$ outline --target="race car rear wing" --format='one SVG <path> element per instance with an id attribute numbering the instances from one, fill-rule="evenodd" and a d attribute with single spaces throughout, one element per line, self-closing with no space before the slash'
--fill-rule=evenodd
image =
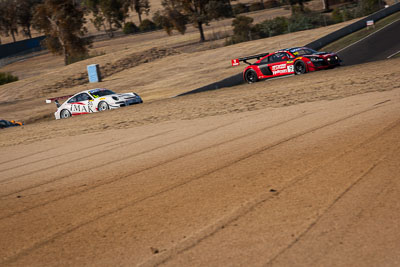
<path id="1" fill-rule="evenodd" d="M 264 54 L 259 54 L 245 57 L 241 58 L 235 59 L 232 60 L 232 66 L 236 66 L 240 65 L 240 62 L 243 62 L 249 65 L 251 65 L 252 64 L 246 61 L 248 60 L 255 59 L 259 60 L 259 59 L 268 55 L 270 53 L 262 53 Z"/>
<path id="2" fill-rule="evenodd" d="M 61 106 L 58 100 L 65 99 L 66 99 L 73 96 L 74 95 L 69 95 L 65 96 L 57 97 L 54 98 L 46 99 L 46 103 L 48 104 L 52 102 L 53 100 L 56 104 L 57 108 Z"/>

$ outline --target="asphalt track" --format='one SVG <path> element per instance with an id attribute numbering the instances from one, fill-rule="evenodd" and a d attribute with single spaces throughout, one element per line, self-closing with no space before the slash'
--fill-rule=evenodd
<path id="1" fill-rule="evenodd" d="M 338 54 L 343 61 L 344 65 L 352 65 L 365 63 L 379 60 L 383 60 L 400 51 L 400 19 L 391 24 L 359 41 L 350 46 L 338 51 Z"/>
<path id="2" fill-rule="evenodd" d="M 343 65 L 355 65 L 380 60 L 384 60 L 400 51 L 400 19 L 391 24 L 351 45 L 346 47 L 338 52 L 338 54 L 343 61 Z M 222 88 L 235 86 L 244 83 L 242 72 L 224 79 L 182 94 L 178 95 L 179 96 L 213 90 L 221 89 Z"/>

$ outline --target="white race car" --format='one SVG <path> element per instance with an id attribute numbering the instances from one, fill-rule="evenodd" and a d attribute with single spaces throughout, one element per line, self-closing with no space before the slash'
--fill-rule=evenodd
<path id="1" fill-rule="evenodd" d="M 92 113 L 95 112 L 108 110 L 135 104 L 143 103 L 141 97 L 135 93 L 129 93 L 117 94 L 110 90 L 106 89 L 94 89 L 80 92 L 74 95 L 65 96 L 52 98 L 46 100 L 46 103 L 51 103 L 53 100 L 56 104 L 58 109 L 54 114 L 56 119 L 68 118 L 72 116 Z M 58 100 L 68 98 L 63 104 L 59 104 Z"/>

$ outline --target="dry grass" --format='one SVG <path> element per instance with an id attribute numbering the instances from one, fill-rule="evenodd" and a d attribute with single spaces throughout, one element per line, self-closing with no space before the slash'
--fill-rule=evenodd
<path id="1" fill-rule="evenodd" d="M 129 36 L 96 44 L 97 50 L 108 49 L 105 55 L 75 63 L 68 66 L 63 66 L 60 58 L 50 55 L 45 55 L 12 64 L 0 69 L 0 71 L 13 73 L 22 79 L 10 85 L 1 86 L 0 95 L 3 101 L 32 98 L 32 91 L 35 97 L 48 97 L 67 94 L 95 86 L 108 87 L 118 91 L 136 91 L 144 97 L 145 101 L 169 97 L 192 90 L 235 74 L 241 72 L 241 68 L 233 68 L 229 65 L 231 59 L 239 56 L 275 50 L 279 48 L 306 44 L 311 41 L 321 37 L 350 23 L 346 23 L 334 25 L 327 27 L 243 43 L 232 46 L 213 49 L 206 51 L 180 54 L 161 59 L 154 62 L 127 69 L 115 75 L 108 77 L 100 84 L 88 84 L 72 88 L 61 88 L 53 94 L 48 94 L 44 88 L 49 88 L 62 81 L 86 71 L 86 66 L 95 63 L 104 66 L 109 63 L 114 63 L 125 58 L 129 55 L 154 47 L 173 47 L 183 43 L 194 43 L 198 37 L 198 33 L 194 30 L 184 35 L 167 36 L 162 32 L 149 33 L 138 36 Z M 212 26 L 206 30 L 208 34 L 212 32 Z"/>

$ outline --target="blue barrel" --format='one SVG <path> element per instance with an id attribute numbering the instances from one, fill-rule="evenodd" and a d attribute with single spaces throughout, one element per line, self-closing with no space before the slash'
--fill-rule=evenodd
<path id="1" fill-rule="evenodd" d="M 98 64 L 91 64 L 93 65 L 88 65 L 87 68 L 89 80 L 90 83 L 101 82 L 101 78 L 100 69 Z"/>

